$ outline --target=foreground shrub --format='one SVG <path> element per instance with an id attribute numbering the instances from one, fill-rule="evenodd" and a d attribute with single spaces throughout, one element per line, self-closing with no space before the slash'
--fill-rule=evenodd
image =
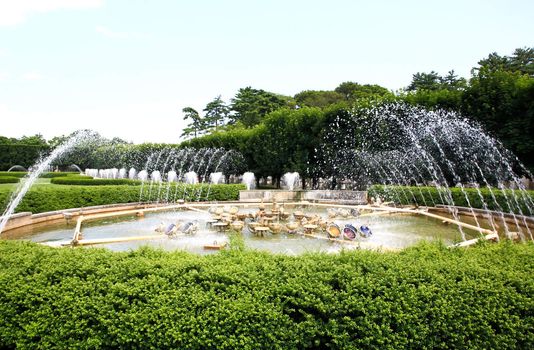
<path id="1" fill-rule="evenodd" d="M 534 203 L 534 191 L 504 190 L 494 189 L 480 188 L 479 190 L 472 188 L 464 188 L 463 193 L 461 188 L 449 188 L 451 196 L 455 205 L 483 209 L 496 210 L 500 211 L 526 215 L 533 215 L 529 206 L 530 203 Z M 369 188 L 368 193 L 369 197 L 375 197 L 379 196 L 386 201 L 393 201 L 399 204 L 415 204 L 423 206 L 438 204 L 446 204 L 445 194 L 442 190 L 441 194 L 438 189 L 434 187 L 387 186 L 376 185 Z"/>
<path id="2" fill-rule="evenodd" d="M 145 248 L 132 252 L 115 253 L 102 249 L 55 249 L 22 242 L 2 241 L 0 245 L 0 315 L 0 348 L 158 348 L 217 349 L 302 348 L 400 349 L 407 348 L 447 349 L 530 349 L 534 347 L 534 246 L 530 244 L 498 244 L 451 250 L 438 244 L 423 244 L 399 253 L 381 253 L 366 251 L 345 252 L 338 255 L 315 254 L 293 257 L 232 249 L 215 255 L 199 256 L 182 252 L 165 252 Z"/>
<path id="3" fill-rule="evenodd" d="M 142 186 L 119 185 L 109 186 L 74 186 L 50 185 L 33 187 L 25 196 L 22 201 L 16 209 L 17 212 L 29 211 L 35 213 L 72 208 L 78 208 L 105 204 L 160 201 L 169 201 L 181 199 L 188 201 L 220 201 L 237 200 L 239 196 L 239 190 L 244 190 L 245 186 L 241 184 L 229 185 L 217 185 L 199 184 L 195 185 L 173 184 L 158 184 L 152 185 L 146 184 Z M 11 194 L 10 190 L 0 188 L 0 203 L 7 203 Z"/>

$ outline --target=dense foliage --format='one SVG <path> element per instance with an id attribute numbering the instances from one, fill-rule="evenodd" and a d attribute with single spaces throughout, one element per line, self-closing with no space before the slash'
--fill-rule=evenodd
<path id="1" fill-rule="evenodd" d="M 455 205 L 460 206 L 501 211 L 508 213 L 513 213 L 527 215 L 533 215 L 532 208 L 527 207 L 527 203 L 534 203 L 534 191 L 504 190 L 492 189 L 491 192 L 486 188 L 477 189 L 471 188 L 458 188 L 440 189 L 432 187 L 386 186 L 376 185 L 369 188 L 368 193 L 369 197 L 379 197 L 386 201 L 393 201 L 399 204 L 415 204 L 423 206 L 433 206 L 436 204 L 448 204 L 446 200 L 448 195 L 448 191 L 450 191 L 450 197 L 454 201 Z"/>
<path id="2" fill-rule="evenodd" d="M 219 201 L 237 200 L 239 196 L 239 191 L 244 190 L 245 186 L 240 184 L 232 185 L 216 185 L 200 184 L 194 185 L 174 184 L 170 186 L 163 184 L 160 188 L 159 184 L 154 185 L 146 184 L 142 186 L 120 185 L 87 186 L 61 185 L 33 186 L 15 210 L 18 212 L 28 212 L 36 213 L 73 208 L 119 203 L 129 203 L 142 201 L 146 202 L 179 199 L 183 199 L 187 201 L 196 201 L 200 200 Z M 7 204 L 11 194 L 10 189 L 0 188 L 0 204 Z"/>
<path id="3" fill-rule="evenodd" d="M 19 177 L 9 176 L 0 176 L 0 184 L 11 183 L 18 183 L 20 179 Z"/>
<path id="4" fill-rule="evenodd" d="M 180 252 L 167 252 L 143 249 L 132 252 L 116 253 L 101 249 L 56 249 L 23 242 L 1 241 L 0 246 L 0 315 L 0 347 L 36 349 L 109 348 L 172 348 L 205 349 L 314 348 L 391 349 L 414 348 L 441 349 L 530 349 L 534 347 L 534 263 L 534 246 L 530 244 L 514 244 L 506 243 L 451 250 L 437 244 L 424 244 L 396 253 L 382 253 L 367 251 L 344 252 L 338 255 L 315 254 L 293 257 L 233 249 L 220 254 L 201 256 Z"/>
<path id="5" fill-rule="evenodd" d="M 120 179 L 94 179 L 89 176 L 68 176 L 66 177 L 56 177 L 51 179 L 51 184 L 66 185 L 75 185 L 92 186 L 115 185 L 126 185 L 137 186 L 142 184 L 142 180 Z"/>
<path id="6" fill-rule="evenodd" d="M 45 145 L 10 144 L 0 144 L 0 170 L 7 170 L 11 167 L 15 165 L 19 165 L 25 168 L 27 168 L 34 164 L 39 157 L 45 154 L 49 151 L 49 147 Z"/>
<path id="7" fill-rule="evenodd" d="M 516 155 L 530 170 L 534 169 L 534 76 L 534 48 L 516 49 L 511 56 L 501 56 L 494 53 L 478 62 L 469 79 L 458 77 L 453 70 L 442 76 L 433 70 L 429 73 L 417 72 L 408 86 L 394 93 L 380 86 L 346 81 L 332 90 L 305 90 L 291 97 L 249 87 L 239 89 L 228 105 L 218 96 L 203 109 L 204 116 L 189 106 L 182 111 L 189 124 L 184 133 L 192 139 L 179 144 L 154 144 L 132 145 L 118 139 L 107 140 L 95 133 L 91 138 L 95 142 L 77 147 L 53 164 L 63 169 L 74 164 L 83 168 L 128 168 L 142 169 L 148 166 L 160 166 L 167 155 L 178 159 L 180 150 L 186 148 L 219 147 L 240 152 L 245 157 L 227 169 L 218 169 L 228 175 L 238 175 L 248 170 L 255 172 L 258 177 L 272 176 L 276 180 L 287 171 L 298 171 L 303 178 L 334 177 L 336 168 L 319 175 L 325 155 L 317 155 L 316 149 L 336 146 L 320 144 L 328 141 L 339 142 L 339 140 L 325 140 L 323 135 L 340 125 L 350 125 L 352 116 L 369 107 L 392 102 L 422 106 L 430 110 L 443 109 L 453 111 L 474 121 Z M 60 138 L 47 142 L 38 135 L 17 140 L 0 137 L 0 170 L 18 163 L 26 167 L 34 163 L 38 156 L 64 139 Z M 515 172 L 520 175 L 528 175 L 527 171 L 516 164 Z M 354 146 L 361 146 L 361 139 Z"/>

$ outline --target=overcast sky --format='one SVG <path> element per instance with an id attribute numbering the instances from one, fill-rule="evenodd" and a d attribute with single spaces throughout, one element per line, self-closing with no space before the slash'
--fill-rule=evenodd
<path id="1" fill-rule="evenodd" d="M 227 103 L 239 88 L 249 86 L 291 96 L 305 89 L 331 90 L 344 81 L 382 85 L 393 90 L 408 86 L 414 72 L 435 70 L 442 75 L 453 68 L 460 76 L 469 77 L 470 69 L 491 52 L 508 55 L 517 47 L 534 46 L 534 1 L 455 1 L 444 1 L 268 0 L 188 1 L 169 0 L 0 0 L 0 135 L 14 137 L 39 133 L 47 139 L 84 128 L 92 129 L 107 137 L 117 136 L 133 142 L 178 142 L 184 124 L 181 111 L 186 105 L 200 110 L 219 93 Z"/>

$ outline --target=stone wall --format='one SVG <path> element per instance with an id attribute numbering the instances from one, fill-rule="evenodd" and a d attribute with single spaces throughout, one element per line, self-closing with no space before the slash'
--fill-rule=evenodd
<path id="1" fill-rule="evenodd" d="M 335 202 L 341 204 L 367 204 L 367 191 L 333 190 L 300 190 L 296 191 L 278 190 L 246 190 L 244 191 L 240 191 L 240 202 L 258 202 L 262 201 L 267 202 L 272 202 L 273 200 L 277 202 L 284 202 L 305 200 L 315 202 Z"/>

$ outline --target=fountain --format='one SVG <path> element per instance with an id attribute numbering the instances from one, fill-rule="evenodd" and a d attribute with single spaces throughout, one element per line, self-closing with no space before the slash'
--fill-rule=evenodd
<path id="1" fill-rule="evenodd" d="M 39 176 L 51 166 L 52 162 L 69 150 L 88 137 L 88 133 L 81 132 L 76 134 L 64 143 L 52 151 L 52 153 L 46 158 L 37 163 L 32 170 L 19 185 L 12 195 L 11 199 L 0 220 L 0 233 L 1 233 L 16 208 L 24 196 Z"/>
<path id="2" fill-rule="evenodd" d="M 151 173 L 151 180 L 152 182 L 156 182 L 158 183 L 162 181 L 162 179 L 160 171 L 156 170 Z"/>
<path id="3" fill-rule="evenodd" d="M 217 172 L 215 173 L 211 173 L 210 176 L 210 183 L 213 184 L 217 184 L 224 183 L 224 176 L 222 172 Z"/>
<path id="4" fill-rule="evenodd" d="M 255 188 L 255 177 L 254 173 L 250 172 L 246 172 L 243 174 L 242 183 L 246 185 L 247 190 L 250 190 Z"/>
<path id="5" fill-rule="evenodd" d="M 475 200 L 480 203 L 486 217 L 493 217 L 493 209 L 500 213 L 507 212 L 516 222 L 515 227 L 506 229 L 519 232 L 522 239 L 533 239 L 526 217 L 533 215 L 534 201 L 526 191 L 515 169 L 531 177 L 523 166 L 497 141 L 489 136 L 476 124 L 452 112 L 427 110 L 401 104 L 389 104 L 358 111 L 349 117 L 337 117 L 315 155 L 320 167 L 320 177 L 328 180 L 323 182 L 324 186 L 331 188 L 365 188 L 381 183 L 387 199 L 399 203 L 413 203 L 426 206 L 443 205 L 455 219 L 459 220 L 457 203 L 464 203 L 466 208 L 479 226 L 471 201 Z M 497 223 L 490 219 L 493 230 L 497 230 Z M 437 192 L 430 191 L 427 186 L 434 186 Z M 518 188 L 514 192 L 509 188 Z"/>
<path id="6" fill-rule="evenodd" d="M 167 176 L 167 180 L 169 183 L 173 182 L 177 182 L 178 180 L 177 172 L 172 170 L 168 172 Z"/>
<path id="7" fill-rule="evenodd" d="M 300 178 L 298 172 L 286 172 L 282 177 L 282 181 L 285 187 L 290 191 L 292 191 L 298 186 Z"/>
<path id="8" fill-rule="evenodd" d="M 148 172 L 145 170 L 141 170 L 138 174 L 138 179 L 144 182 L 147 181 L 148 177 Z"/>
<path id="9" fill-rule="evenodd" d="M 190 171 L 184 174 L 184 182 L 187 184 L 197 184 L 198 182 L 198 178 L 197 173 L 193 171 Z"/>
<path id="10" fill-rule="evenodd" d="M 15 165 L 11 167 L 7 170 L 8 172 L 15 171 L 22 171 L 26 172 L 27 170 L 27 169 L 20 165 Z"/>
<path id="11" fill-rule="evenodd" d="M 70 168 L 74 169 L 81 174 L 83 173 L 83 172 L 79 166 L 75 164 L 70 164 L 72 165 L 69 165 L 68 169 L 70 169 Z"/>
<path id="12" fill-rule="evenodd" d="M 130 168 L 128 172 L 128 177 L 131 181 L 132 180 L 136 179 L 137 175 L 137 172 L 135 168 Z"/>
<path id="13" fill-rule="evenodd" d="M 258 212 L 252 209 L 240 218 L 226 215 L 230 210 L 221 212 L 218 219 L 203 216 L 204 206 L 187 205 L 188 220 L 199 220 L 207 225 L 214 220 L 218 220 L 209 235 L 228 229 L 244 227 L 249 233 L 263 236 L 300 233 L 315 238 L 320 230 L 326 230 L 322 238 L 343 236 L 346 227 L 350 241 L 363 237 L 375 243 L 386 237 L 396 224 L 401 232 L 404 222 L 396 216 L 424 217 L 418 221 L 430 233 L 439 231 L 443 224 L 451 224 L 446 231 L 449 238 L 456 232 L 460 236 L 453 239 L 468 242 L 482 234 L 493 239 L 499 234 L 524 240 L 532 240 L 531 224 L 534 205 L 531 195 L 526 192 L 517 172 L 528 174 L 519 162 L 496 141 L 483 132 L 480 127 L 453 113 L 441 111 L 427 111 L 414 107 L 394 104 L 379 106 L 337 117 L 314 152 L 315 163 L 321 165 L 315 170 L 317 189 L 313 191 L 298 190 L 299 173 L 285 173 L 282 179 L 284 185 L 289 191 L 276 191 L 299 195 L 295 197 L 276 197 L 273 191 L 249 191 L 261 194 L 261 200 L 276 202 L 269 213 L 260 205 Z M 184 198 L 193 198 L 198 202 L 209 198 L 211 186 L 204 193 L 200 186 L 190 187 L 184 185 L 205 182 L 215 185 L 224 181 L 223 171 L 228 174 L 226 165 L 230 152 L 220 149 L 174 149 L 162 148 L 137 157 L 124 157 L 115 165 L 122 168 L 85 169 L 85 175 L 110 179 L 126 177 L 126 169 L 132 166 L 128 172 L 128 178 L 142 180 L 138 201 L 145 201 L 146 210 L 131 209 L 138 217 L 150 217 L 153 204 L 162 209 L 183 209 Z M 287 221 L 288 212 L 279 207 L 278 202 L 297 202 L 301 200 L 314 201 L 301 203 L 303 211 L 293 213 L 293 221 Z M 244 172 L 242 182 L 248 190 L 254 189 L 256 182 L 254 172 Z M 373 198 L 368 205 L 365 190 L 371 190 Z M 431 228 L 424 218 L 436 221 Z M 391 217 L 380 219 L 385 212 Z M 270 197 L 265 197 L 263 192 L 270 192 Z M 182 180 L 184 184 L 171 184 Z M 333 210 L 325 213 L 326 207 Z"/>

